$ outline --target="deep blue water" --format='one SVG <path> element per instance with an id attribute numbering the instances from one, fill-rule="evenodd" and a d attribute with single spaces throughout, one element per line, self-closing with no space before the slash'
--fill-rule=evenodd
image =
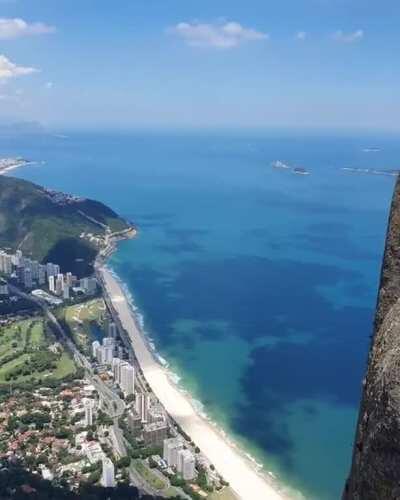
<path id="1" fill-rule="evenodd" d="M 122 244 L 111 264 L 128 285 L 144 317 L 146 330 L 154 340 L 158 350 L 211 416 L 232 433 L 253 455 L 284 482 L 311 499 L 324 500 L 338 499 L 349 467 L 353 437 L 375 303 L 388 211 L 394 183 L 393 177 L 345 173 L 341 167 L 400 168 L 400 138 L 380 135 L 251 132 L 155 133 L 126 134 L 69 134 L 65 139 L 50 137 L 0 140 L 0 156 L 21 155 L 47 163 L 18 170 L 17 175 L 54 188 L 102 200 L 138 225 L 139 238 Z M 310 169 L 311 176 L 299 176 L 269 166 L 274 159 Z M 372 147 L 380 147 L 380 152 L 363 152 Z"/>

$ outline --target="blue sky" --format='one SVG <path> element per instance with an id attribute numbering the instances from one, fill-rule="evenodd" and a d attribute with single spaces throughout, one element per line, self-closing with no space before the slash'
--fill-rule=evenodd
<path id="1" fill-rule="evenodd" d="M 0 0 L 0 120 L 37 120 L 54 127 L 105 128 L 158 127 L 359 127 L 400 130 L 400 67 L 398 63 L 400 44 L 400 2 L 393 0 L 284 0 L 275 3 L 265 0 L 228 1 L 224 0 L 118 0 Z"/>

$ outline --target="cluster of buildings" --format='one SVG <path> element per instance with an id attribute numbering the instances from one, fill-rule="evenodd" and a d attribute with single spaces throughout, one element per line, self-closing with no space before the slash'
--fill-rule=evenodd
<path id="1" fill-rule="evenodd" d="M 60 391 L 56 389 L 41 388 L 29 393 L 22 393 L 16 397 L 11 395 L 2 405 L 0 411 L 0 458 L 10 460 L 22 460 L 30 471 L 39 473 L 46 479 L 66 478 L 71 488 L 76 488 L 88 478 L 87 468 L 100 462 L 101 472 L 100 483 L 107 488 L 115 486 L 117 477 L 113 462 L 104 450 L 113 446 L 107 432 L 108 426 L 99 425 L 96 421 L 98 403 L 95 387 L 84 381 L 75 381 L 72 385 Z M 59 423 L 61 418 L 65 418 L 65 406 L 68 402 L 67 421 L 62 427 L 70 430 L 69 436 L 58 438 L 60 432 Z M 95 433 L 90 434 L 85 428 L 95 426 Z M 45 415 L 44 425 L 37 425 Z M 25 425 L 27 416 L 32 423 Z"/>
<path id="2" fill-rule="evenodd" d="M 95 341 L 92 344 L 92 355 L 99 365 L 105 368 L 115 385 L 119 387 L 125 397 L 134 395 L 133 402 L 129 407 L 127 418 L 127 424 L 134 436 L 142 440 L 144 446 L 149 447 L 163 446 L 163 442 L 168 436 L 169 425 L 165 411 L 161 405 L 147 392 L 142 388 L 141 384 L 136 384 L 136 374 L 134 365 L 126 359 L 125 349 L 117 341 L 118 332 L 115 323 L 111 322 L 108 327 L 108 336 L 103 338 L 102 343 Z"/>
<path id="3" fill-rule="evenodd" d="M 140 439 L 145 447 L 157 447 L 162 446 L 164 441 L 168 436 L 169 426 L 166 414 L 163 408 L 149 393 L 138 390 L 135 394 L 135 399 L 133 407 L 129 409 L 127 416 L 127 423 L 128 427 L 135 437 Z"/>
<path id="4" fill-rule="evenodd" d="M 47 288 L 50 293 L 59 297 L 65 300 L 69 299 L 72 293 L 79 294 L 94 295 L 97 290 L 97 280 L 93 277 L 87 277 L 80 280 L 70 272 L 64 274 L 60 272 L 60 266 L 56 264 L 50 263 L 42 264 L 35 260 L 23 256 L 22 251 L 18 250 L 13 254 L 9 254 L 4 251 L 0 251 L 0 273 L 8 277 L 16 279 L 25 289 L 30 290 L 36 287 L 43 288 Z M 0 289 L 0 294 L 7 295 L 9 289 L 4 287 Z"/>
<path id="5" fill-rule="evenodd" d="M 117 341 L 117 329 L 115 323 L 110 322 L 108 326 L 108 336 L 103 338 L 101 345 L 99 341 L 94 341 L 92 344 L 92 355 L 100 365 L 106 366 L 111 372 L 114 381 L 120 388 L 124 394 L 124 397 L 135 394 L 135 368 L 131 363 L 123 359 L 125 355 L 124 349 Z"/>
<path id="6" fill-rule="evenodd" d="M 164 440 L 163 447 L 163 458 L 167 465 L 177 471 L 185 480 L 190 481 L 194 479 L 196 475 L 196 461 L 193 452 L 188 449 L 186 449 L 184 443 L 181 438 L 177 437 Z"/>

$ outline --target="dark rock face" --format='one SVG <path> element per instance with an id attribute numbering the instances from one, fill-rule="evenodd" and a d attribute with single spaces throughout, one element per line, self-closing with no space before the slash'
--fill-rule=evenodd
<path id="1" fill-rule="evenodd" d="M 343 500 L 389 500 L 400 499 L 400 179 L 398 179 L 394 193 L 389 222 L 374 328 L 374 335 L 369 357 L 367 373 L 364 383 L 364 387 L 353 453 L 352 467 L 343 496 Z"/>

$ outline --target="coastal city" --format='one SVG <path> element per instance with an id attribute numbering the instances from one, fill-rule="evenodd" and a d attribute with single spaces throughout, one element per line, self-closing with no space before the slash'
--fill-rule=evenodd
<path id="1" fill-rule="evenodd" d="M 396 47 L 400 45 L 400 0 L 352 0 L 142 1 L 0 0 L 0 500 L 400 500 L 400 69 Z"/>
<path id="2" fill-rule="evenodd" d="M 122 484 L 134 486 L 145 494 L 168 498 L 199 498 L 226 499 L 235 498 L 228 484 L 194 442 L 170 416 L 152 391 L 138 363 L 127 334 L 122 327 L 114 310 L 101 293 L 101 280 L 94 276 L 78 278 L 70 272 L 61 273 L 59 264 L 39 262 L 23 255 L 20 250 L 13 252 L 2 250 L 0 254 L 0 307 L 13 306 L 1 319 L 0 338 L 0 389 L 1 404 L 0 419 L 0 462 L 4 469 L 20 463 L 30 472 L 55 485 L 63 484 L 76 493 L 96 484 L 105 488 L 115 488 Z"/>

